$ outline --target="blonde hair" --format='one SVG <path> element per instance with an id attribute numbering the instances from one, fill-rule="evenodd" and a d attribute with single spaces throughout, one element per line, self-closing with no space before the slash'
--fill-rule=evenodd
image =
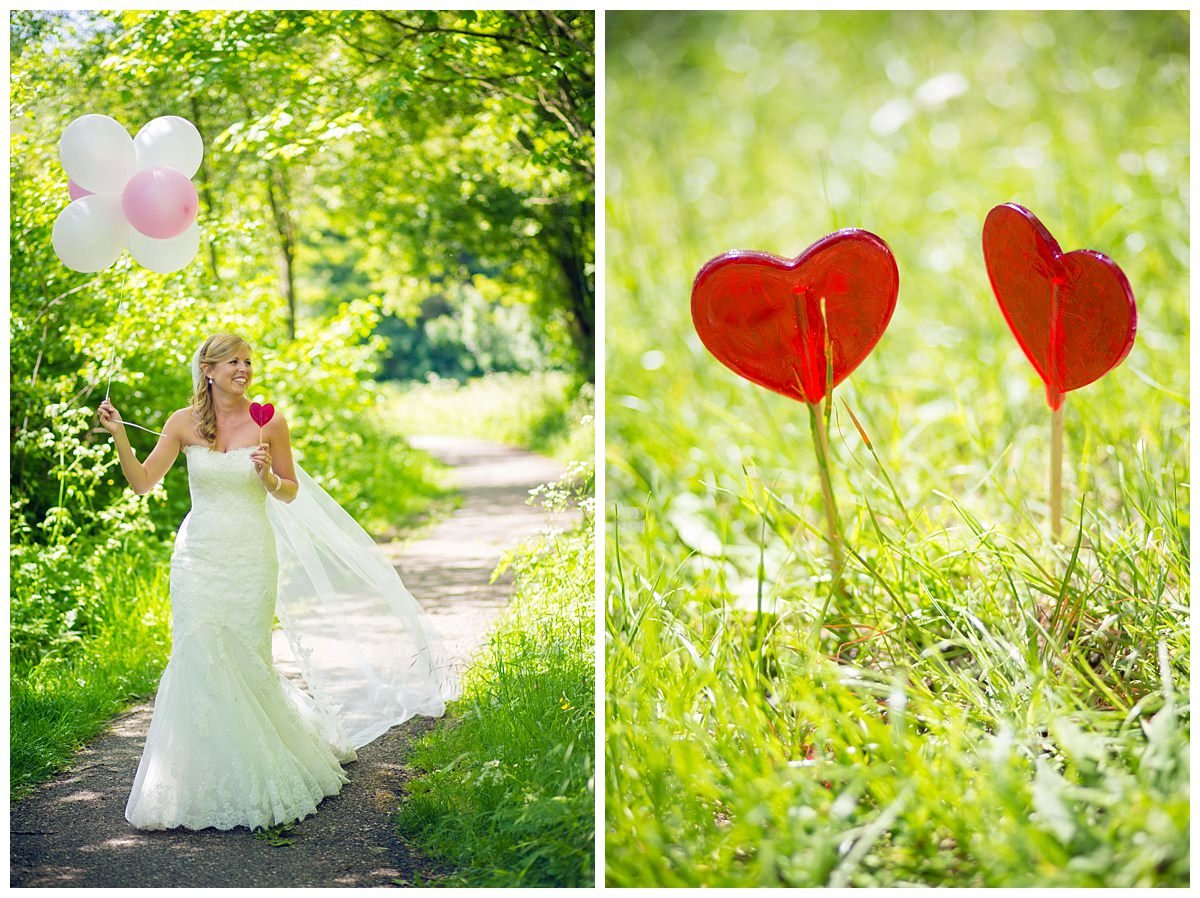
<path id="1" fill-rule="evenodd" d="M 191 402 L 192 415 L 196 422 L 197 432 L 210 446 L 216 439 L 216 414 L 212 399 L 212 389 L 210 379 L 204 374 L 202 365 L 217 364 L 235 356 L 239 348 L 244 346 L 249 352 L 250 344 L 239 336 L 231 334 L 218 334 L 209 337 L 202 345 L 199 353 L 200 375 L 195 387 Z"/>

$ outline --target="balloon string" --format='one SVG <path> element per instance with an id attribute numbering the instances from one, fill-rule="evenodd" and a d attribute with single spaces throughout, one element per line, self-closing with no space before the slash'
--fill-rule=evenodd
<path id="1" fill-rule="evenodd" d="M 127 421 L 121 421 L 122 424 L 127 427 L 133 427 L 157 435 L 162 436 L 162 433 Z"/>
<path id="2" fill-rule="evenodd" d="M 114 341 L 108 365 L 108 378 L 106 388 L 105 401 L 109 399 L 111 388 L 111 384 L 115 370 L 114 364 L 118 345 L 118 341 Z M 132 427 L 155 435 L 162 436 L 161 432 L 127 421 L 122 421 L 123 426 Z M 125 305 L 125 301 L 123 297 L 119 301 L 116 319 L 119 325 Z M 129 271 L 126 267 L 122 284 L 122 295 L 127 291 Z"/>
<path id="3" fill-rule="evenodd" d="M 110 395 L 112 378 L 115 370 L 114 366 L 117 348 L 119 340 L 114 340 L 112 351 L 110 355 L 108 370 L 108 378 L 106 389 L 105 400 L 107 401 Z M 124 296 L 127 292 L 129 272 L 129 268 L 125 268 L 122 284 L 121 298 L 119 300 L 116 321 L 119 326 L 125 304 Z"/>
<path id="4" fill-rule="evenodd" d="M 105 400 L 107 401 L 109 398 L 111 387 L 111 383 L 113 375 L 113 366 L 115 361 L 116 349 L 116 344 L 114 343 L 108 366 L 109 368 L 108 379 L 106 389 Z"/>

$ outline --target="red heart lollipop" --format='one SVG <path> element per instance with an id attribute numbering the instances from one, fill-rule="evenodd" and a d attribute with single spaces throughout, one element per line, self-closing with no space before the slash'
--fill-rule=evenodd
<path id="1" fill-rule="evenodd" d="M 268 403 L 267 404 L 251 403 L 249 409 L 250 418 L 261 428 L 267 424 L 273 417 L 275 410 L 273 405 Z"/>
<path id="2" fill-rule="evenodd" d="M 806 403 L 818 403 L 827 393 L 827 384 L 838 385 L 865 359 L 885 331 L 895 307 L 898 291 L 898 270 L 892 254 L 883 239 L 861 229 L 845 229 L 824 237 L 791 261 L 762 252 L 730 251 L 707 262 L 697 274 L 692 290 L 692 315 L 696 331 L 711 354 L 736 373 L 761 386 Z"/>
<path id="3" fill-rule="evenodd" d="M 1136 304 L 1129 282 L 1117 264 L 1103 254 L 1085 249 L 1063 254 L 1058 243 L 1032 212 L 1012 202 L 994 207 L 985 220 L 982 239 L 985 261 L 993 291 L 1002 311 L 1020 345 L 1046 386 L 1047 401 L 1053 410 L 1061 407 L 1065 393 L 1093 382 L 1122 361 L 1133 346 L 1136 328 Z"/>

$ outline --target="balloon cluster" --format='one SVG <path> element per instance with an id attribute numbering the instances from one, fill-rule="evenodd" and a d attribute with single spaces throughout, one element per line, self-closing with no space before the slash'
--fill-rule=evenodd
<path id="1" fill-rule="evenodd" d="M 197 253 L 201 236 L 196 220 L 199 199 L 191 178 L 200 166 L 204 150 L 202 138 L 192 123 L 178 116 L 163 116 L 150 121 L 131 139 L 126 129 L 112 117 L 89 113 L 73 120 L 65 129 L 59 143 L 60 160 L 68 176 L 69 205 L 58 215 L 52 230 L 52 246 L 65 266 L 80 272 L 95 272 L 109 267 L 126 248 L 140 265 L 156 272 L 169 273 L 183 268 Z"/>

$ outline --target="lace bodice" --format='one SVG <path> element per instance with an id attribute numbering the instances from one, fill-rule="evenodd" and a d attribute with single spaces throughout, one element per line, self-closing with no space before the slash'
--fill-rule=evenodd
<path id="1" fill-rule="evenodd" d="M 176 639 L 204 623 L 232 625 L 260 654 L 269 659 L 269 623 L 274 611 L 277 571 L 275 538 L 264 508 L 268 498 L 249 458 L 251 447 L 220 453 L 195 444 L 186 448 L 192 508 L 180 527 L 172 560 L 173 623 Z M 260 627 L 265 616 L 267 631 Z"/>
<path id="2" fill-rule="evenodd" d="M 265 505 L 267 494 L 254 469 L 249 453 L 256 447 L 243 447 L 222 453 L 196 444 L 185 447 L 184 452 L 187 460 L 193 516 L 204 515 L 221 515 L 230 526 L 237 526 L 239 519 L 265 520 Z"/>

